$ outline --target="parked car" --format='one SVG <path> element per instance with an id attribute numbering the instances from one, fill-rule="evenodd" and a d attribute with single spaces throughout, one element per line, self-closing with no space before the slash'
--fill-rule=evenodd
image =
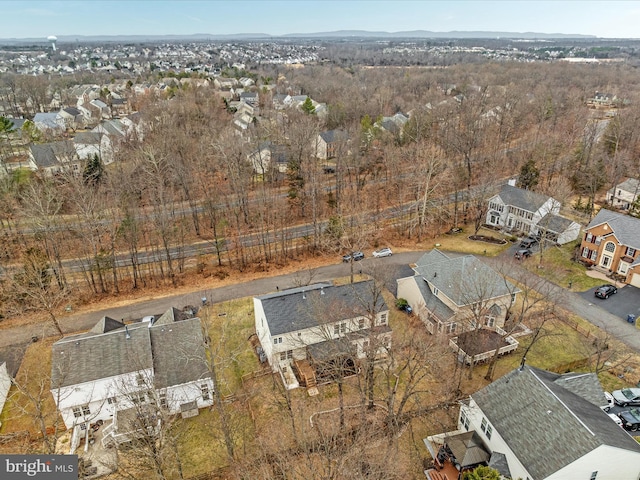
<path id="1" fill-rule="evenodd" d="M 610 412 L 609 411 L 615 404 L 613 396 L 609 392 L 605 391 L 604 394 L 607 402 L 605 405 L 601 406 L 601 409 L 606 412 Z"/>
<path id="2" fill-rule="evenodd" d="M 539 243 L 538 242 L 535 238 L 529 237 L 527 238 L 526 238 L 521 241 L 519 246 L 524 249 L 530 249 Z"/>
<path id="3" fill-rule="evenodd" d="M 621 412 L 618 415 L 622 423 L 623 428 L 627 430 L 636 431 L 640 429 L 640 408 L 633 408 L 629 410 Z"/>
<path id="4" fill-rule="evenodd" d="M 412 312 L 412 308 L 409 304 L 407 300 L 403 298 L 398 298 L 396 301 L 396 306 L 399 310 L 404 311 L 409 314 L 413 313 Z"/>
<path id="5" fill-rule="evenodd" d="M 608 413 L 609 416 L 615 423 L 624 428 L 622 419 L 617 415 L 612 413 Z"/>
<path id="6" fill-rule="evenodd" d="M 613 285 L 609 284 L 605 284 L 597 288 L 594 293 L 596 297 L 604 299 L 608 299 L 611 295 L 617 293 L 617 288 Z"/>
<path id="7" fill-rule="evenodd" d="M 522 248 L 522 249 L 517 250 L 514 255 L 514 258 L 519 260 L 522 259 L 530 257 L 532 255 L 532 251 L 530 249 L 526 248 Z"/>
<path id="8" fill-rule="evenodd" d="M 613 391 L 612 394 L 615 404 L 620 406 L 625 407 L 629 405 L 640 405 L 640 388 L 625 388 L 625 389 Z"/>
<path id="9" fill-rule="evenodd" d="M 365 258 L 364 253 L 360 251 L 356 252 L 351 253 L 353 254 L 347 254 L 342 257 L 343 258 L 343 262 L 347 263 L 351 261 L 353 257 L 353 261 L 359 261 Z"/>
<path id="10" fill-rule="evenodd" d="M 373 257 L 377 258 L 390 256 L 392 255 L 392 251 L 390 248 L 386 247 L 379 250 L 374 251 L 373 253 Z"/>

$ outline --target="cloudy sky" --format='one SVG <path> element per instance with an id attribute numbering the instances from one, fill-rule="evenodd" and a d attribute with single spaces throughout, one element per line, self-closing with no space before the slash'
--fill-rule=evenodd
<path id="1" fill-rule="evenodd" d="M 457 30 L 588 34 L 608 38 L 640 38 L 640 1 L 537 0 L 467 1 L 411 0 L 299 0 L 280 1 L 260 0 L 249 1 L 239 0 L 84 0 L 14 1 L 2 0 L 0 4 L 0 38 L 26 38 L 53 35 L 119 35 L 263 33 L 275 35 L 290 33 L 306 33 L 353 29 L 390 32 L 414 30 L 427 30 L 441 32 Z"/>

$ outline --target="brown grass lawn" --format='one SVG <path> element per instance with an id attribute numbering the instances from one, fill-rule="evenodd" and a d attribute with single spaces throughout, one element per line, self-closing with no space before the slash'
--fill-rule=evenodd
<path id="1" fill-rule="evenodd" d="M 51 337 L 29 345 L 16 377 L 16 383 L 22 386 L 30 394 L 31 398 L 27 395 L 20 392 L 14 385 L 11 388 L 8 400 L 0 420 L 2 424 L 0 433 L 5 434 L 15 432 L 28 431 L 33 435 L 38 435 L 40 430 L 36 420 L 36 402 L 40 404 L 47 425 L 52 426 L 55 422 L 60 420 L 57 416 L 53 397 L 50 392 L 51 356 L 51 347 L 56 338 Z"/>
<path id="2" fill-rule="evenodd" d="M 510 241 L 503 245 L 499 245 L 471 240 L 468 237 L 475 234 L 473 226 L 465 226 L 463 232 L 453 235 L 441 235 L 433 239 L 416 244 L 414 248 L 429 250 L 436 248 L 445 251 L 459 252 L 463 253 L 479 255 L 496 256 L 511 246 Z M 508 237 L 498 232 L 489 229 L 481 228 L 477 234 L 484 235 L 506 240 Z"/>

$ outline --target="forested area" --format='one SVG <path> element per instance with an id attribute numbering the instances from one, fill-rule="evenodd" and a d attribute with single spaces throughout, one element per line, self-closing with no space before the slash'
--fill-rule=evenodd
<path id="1" fill-rule="evenodd" d="M 310 65 L 300 68 L 267 66 L 257 71 L 260 110 L 249 130 L 241 135 L 233 126 L 231 113 L 213 86 L 177 88 L 169 94 L 133 99 L 142 114 L 145 137 L 125 143 L 110 166 L 89 161 L 81 175 L 63 173 L 51 178 L 23 170 L 1 177 L 2 316 L 7 318 L 33 310 L 46 311 L 54 321 L 60 307 L 71 300 L 176 285 L 192 272 L 225 276 L 235 270 L 246 271 L 287 264 L 292 258 L 319 253 L 341 253 L 380 245 L 391 240 L 419 241 L 465 223 L 478 229 L 486 216 L 486 201 L 500 183 L 523 172 L 520 185 L 548 194 L 588 216 L 598 195 L 627 176 L 637 177 L 639 139 L 634 127 L 639 113 L 636 69 L 623 64 L 507 63 L 486 62 L 441 68 Z M 4 94 L 37 110 L 51 93 L 44 78 L 5 77 Z M 274 165 L 258 176 L 247 158 L 267 141 L 286 150 L 286 173 L 277 172 Z M 326 117 L 298 109 L 276 110 L 270 98 L 276 93 L 305 94 L 327 105 Z M 320 132 L 341 129 L 349 136 L 327 161 L 316 158 L 315 142 Z M 596 91 L 606 91 L 625 101 L 608 111 L 586 107 Z M 410 117 L 404 127 L 393 132 L 380 128 L 379 119 L 399 112 Z M 2 153 L 14 148 L 9 131 L 2 132 Z M 197 269 L 186 269 L 188 258 L 196 258 Z"/>

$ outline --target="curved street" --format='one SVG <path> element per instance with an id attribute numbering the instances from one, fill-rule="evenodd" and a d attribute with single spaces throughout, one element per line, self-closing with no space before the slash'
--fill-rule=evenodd
<path id="1" fill-rule="evenodd" d="M 211 304 L 238 298 L 259 295 L 300 285 L 301 280 L 313 283 L 331 280 L 349 275 L 351 266 L 347 263 L 337 263 L 313 269 L 311 277 L 307 270 L 248 281 L 205 290 L 198 290 L 185 294 L 172 295 L 135 302 L 124 306 L 102 309 L 80 314 L 73 314 L 59 319 L 65 334 L 91 329 L 104 315 L 117 319 L 131 320 L 162 313 L 171 307 L 181 308 L 186 305 L 201 305 L 201 297 L 206 297 Z M 562 306 L 582 318 L 601 328 L 636 351 L 640 353 L 640 333 L 634 325 L 626 322 L 624 318 L 611 314 L 581 295 L 563 288 L 561 296 Z M 368 258 L 354 264 L 354 272 L 366 271 L 372 267 L 382 267 L 388 275 L 387 287 L 395 294 L 395 279 L 410 275 L 412 273 L 408 265 L 415 262 L 424 252 L 420 251 L 396 253 L 390 257 L 378 259 Z M 32 325 L 3 329 L 0 338 L 0 348 L 30 342 L 34 336 L 41 338 L 56 333 L 47 321 L 45 325 Z M 510 268 L 522 270 L 521 274 L 535 276 L 512 261 Z M 497 258 L 477 257 L 491 265 L 497 262 Z M 500 257 L 512 254 L 507 249 Z"/>

